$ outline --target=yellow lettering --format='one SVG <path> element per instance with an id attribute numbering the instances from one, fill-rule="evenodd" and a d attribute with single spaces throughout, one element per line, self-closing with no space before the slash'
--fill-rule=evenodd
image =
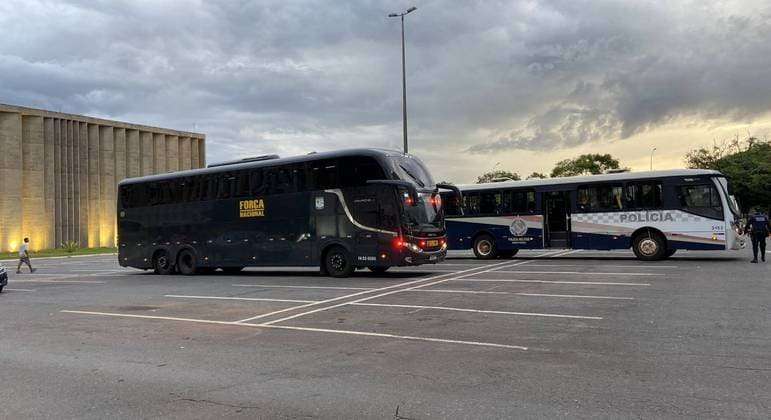
<path id="1" fill-rule="evenodd" d="M 264 217 L 265 204 L 263 199 L 255 199 L 253 200 L 244 200 L 239 202 L 239 213 L 241 218 L 258 217 Z"/>

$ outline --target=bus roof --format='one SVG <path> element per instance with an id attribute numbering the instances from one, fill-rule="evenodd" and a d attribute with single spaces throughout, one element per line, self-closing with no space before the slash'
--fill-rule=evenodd
<path id="1" fill-rule="evenodd" d="M 118 184 L 123 185 L 157 181 L 170 180 L 188 176 L 222 173 L 237 170 L 253 168 L 277 166 L 285 164 L 343 157 L 354 156 L 386 157 L 401 156 L 406 156 L 401 152 L 393 150 L 373 148 L 357 148 L 355 149 L 346 149 L 320 153 L 312 152 L 307 154 L 281 158 L 249 162 L 228 164 L 227 165 L 187 170 L 125 179 Z"/>
<path id="2" fill-rule="evenodd" d="M 679 169 L 675 170 L 652 171 L 634 172 L 628 172 L 583 176 L 577 176 L 542 179 L 534 179 L 518 181 L 507 181 L 477 184 L 466 184 L 457 186 L 460 190 L 467 191 L 501 188 L 512 188 L 539 187 L 556 185 L 579 184 L 585 184 L 597 182 L 624 181 L 639 179 L 646 179 L 689 176 L 701 176 L 705 175 L 714 176 L 724 176 L 721 172 L 713 170 L 695 169 Z"/>

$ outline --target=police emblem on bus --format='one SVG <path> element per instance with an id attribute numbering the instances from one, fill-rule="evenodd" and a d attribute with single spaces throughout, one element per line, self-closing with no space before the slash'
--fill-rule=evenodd
<path id="1" fill-rule="evenodd" d="M 239 203 L 239 210 L 240 218 L 264 217 L 265 213 L 265 205 L 263 199 L 253 199 L 251 200 L 241 200 Z"/>
<path id="2" fill-rule="evenodd" d="M 524 236 L 527 232 L 527 225 L 525 221 L 521 218 L 516 218 L 511 224 L 509 228 L 510 232 L 515 236 Z"/>
<path id="3" fill-rule="evenodd" d="M 316 210 L 323 210 L 325 206 L 325 201 L 323 196 L 317 196 L 319 197 L 315 197 L 315 206 Z"/>

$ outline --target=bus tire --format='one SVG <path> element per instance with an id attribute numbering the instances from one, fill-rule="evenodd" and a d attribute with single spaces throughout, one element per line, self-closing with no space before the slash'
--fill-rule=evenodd
<path id="1" fill-rule="evenodd" d="M 196 274 L 197 270 L 197 262 L 195 254 L 189 249 L 183 249 L 179 254 L 177 260 L 177 267 L 180 274 L 185 275 L 192 275 Z"/>
<path id="2" fill-rule="evenodd" d="M 477 237 L 474 241 L 473 250 L 476 258 L 481 259 L 492 259 L 496 258 L 498 254 L 493 237 L 486 234 L 484 234 Z"/>
<path id="3" fill-rule="evenodd" d="M 368 267 L 368 269 L 374 273 L 378 274 L 382 274 L 386 272 L 390 267 L 386 266 L 376 266 L 374 267 Z"/>
<path id="4" fill-rule="evenodd" d="M 498 251 L 498 254 L 499 258 L 505 259 L 509 259 L 516 255 L 518 253 L 518 249 L 514 249 L 510 250 L 504 250 Z"/>
<path id="5" fill-rule="evenodd" d="M 170 257 L 167 251 L 163 250 L 159 250 L 154 254 L 153 259 L 153 267 L 155 274 L 162 275 L 168 275 L 173 274 L 174 270 L 174 266 Z"/>
<path id="6" fill-rule="evenodd" d="M 646 230 L 635 237 L 633 243 L 633 250 L 637 258 L 644 261 L 655 261 L 663 259 L 665 257 L 667 250 L 665 238 L 660 234 L 656 232 Z"/>
<path id="7" fill-rule="evenodd" d="M 323 269 L 332 277 L 348 277 L 354 272 L 355 267 L 349 254 L 342 246 L 333 246 L 325 253 Z"/>

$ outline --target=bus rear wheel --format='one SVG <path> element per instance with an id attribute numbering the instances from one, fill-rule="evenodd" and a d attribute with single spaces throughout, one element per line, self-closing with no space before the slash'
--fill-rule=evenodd
<path id="1" fill-rule="evenodd" d="M 331 277 L 347 277 L 351 275 L 355 269 L 355 268 L 347 251 L 342 247 L 338 246 L 334 246 L 327 251 L 325 255 L 323 268 Z"/>
<path id="2" fill-rule="evenodd" d="M 192 251 L 186 249 L 181 251 L 178 257 L 177 262 L 178 271 L 183 275 L 195 275 L 197 270 L 196 265 L 197 267 L 196 257 Z"/>
<path id="3" fill-rule="evenodd" d="M 169 275 L 174 273 L 174 267 L 167 251 L 161 250 L 156 253 L 153 259 L 153 266 L 155 274 L 162 275 Z"/>
<path id="4" fill-rule="evenodd" d="M 635 237 L 633 244 L 633 250 L 637 258 L 644 261 L 654 261 L 663 259 L 666 254 L 666 241 L 660 234 L 653 232 L 645 232 L 647 233 L 642 233 Z"/>
<path id="5" fill-rule="evenodd" d="M 492 259 L 496 258 L 498 254 L 496 248 L 494 240 L 491 236 L 484 234 L 486 235 L 481 235 L 475 239 L 473 249 L 475 256 L 479 259 Z"/>

